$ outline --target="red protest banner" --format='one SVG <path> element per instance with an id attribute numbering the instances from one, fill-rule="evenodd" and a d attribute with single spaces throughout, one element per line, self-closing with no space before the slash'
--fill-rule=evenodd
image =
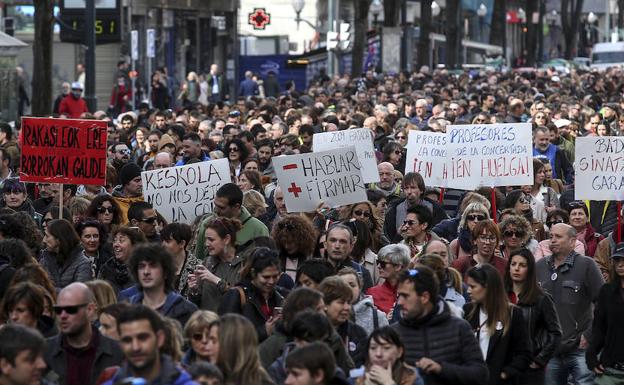
<path id="1" fill-rule="evenodd" d="M 40 118 L 22 117 L 20 141 L 21 151 L 20 180 L 24 182 L 38 182 L 51 183 L 104 185 L 106 173 L 107 143 L 107 122 L 94 120 Z"/>

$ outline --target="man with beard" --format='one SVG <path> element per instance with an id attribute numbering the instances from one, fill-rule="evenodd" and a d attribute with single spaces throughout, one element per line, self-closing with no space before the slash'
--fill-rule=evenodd
<path id="1" fill-rule="evenodd" d="M 383 162 L 378 164 L 378 172 L 381 180 L 377 183 L 372 183 L 369 188 L 370 189 L 382 193 L 386 199 L 388 204 L 395 200 L 399 199 L 401 195 L 401 186 L 395 181 L 394 176 L 394 167 L 391 163 L 387 162 Z"/>
<path id="2" fill-rule="evenodd" d="M 266 175 L 274 177 L 275 175 L 273 167 L 271 160 L 273 155 L 274 147 L 274 142 L 270 139 L 264 139 L 257 142 L 256 146 L 258 158 L 259 166 L 259 170 L 262 175 Z"/>
<path id="3" fill-rule="evenodd" d="M 165 343 L 165 326 L 160 316 L 153 310 L 143 305 L 138 305 L 121 314 L 117 321 L 117 326 L 120 338 L 120 344 L 126 359 L 125 364 L 117 370 L 111 379 L 104 383 L 104 385 L 111 385 L 119 383 L 125 383 L 124 379 L 135 378 L 144 378 L 149 384 L 170 385 L 191 385 L 196 384 L 188 373 L 177 366 L 170 357 L 159 352 Z"/>
<path id="4" fill-rule="evenodd" d="M 100 334 L 97 328 L 92 325 L 90 320 L 97 316 L 97 307 L 94 295 L 84 283 L 72 283 L 60 291 L 54 311 L 57 316 L 60 334 L 48 339 L 45 360 L 50 370 L 58 376 L 58 383 L 65 385 L 82 385 L 86 383 L 94 384 L 105 368 L 121 364 L 123 358 L 123 354 L 116 342 Z"/>
<path id="5" fill-rule="evenodd" d="M 71 86 L 69 82 L 63 82 L 61 86 L 61 92 L 57 97 L 54 102 L 53 107 L 53 113 L 58 114 L 59 112 L 60 105 L 63 99 L 70 94 L 71 88 Z"/>
<path id="6" fill-rule="evenodd" d="M 111 165 L 117 170 L 118 174 L 123 166 L 127 164 L 130 159 L 131 151 L 128 146 L 124 143 L 118 143 L 113 146 Z"/>
<path id="7" fill-rule="evenodd" d="M 565 154 L 559 147 L 550 142 L 550 133 L 548 128 L 543 126 L 539 126 L 534 130 L 533 137 L 533 156 L 540 158 L 547 158 L 551 164 L 553 173 L 553 179 L 562 179 L 565 184 L 572 184 L 573 168 Z"/>

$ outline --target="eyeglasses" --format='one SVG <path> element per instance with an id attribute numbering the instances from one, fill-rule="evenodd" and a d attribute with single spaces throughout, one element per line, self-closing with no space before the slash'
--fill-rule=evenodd
<path id="1" fill-rule="evenodd" d="M 201 342 L 204 338 L 208 339 L 208 333 L 204 332 L 202 333 L 196 333 L 192 334 L 192 339 L 197 342 Z"/>
<path id="2" fill-rule="evenodd" d="M 399 150 L 395 150 L 394 153 L 396 155 L 401 155 L 402 153 L 403 152 Z"/>
<path id="3" fill-rule="evenodd" d="M 96 211 L 101 214 L 108 213 L 114 213 L 114 211 L 113 207 L 108 207 L 100 206 L 102 207 L 98 207 Z"/>
<path id="4" fill-rule="evenodd" d="M 159 217 L 147 217 L 149 218 L 145 218 L 141 219 L 141 222 L 148 223 L 156 224 L 155 223 L 157 222 L 158 218 Z"/>
<path id="5" fill-rule="evenodd" d="M 122 154 L 126 154 L 126 155 L 130 154 L 130 150 L 128 149 L 120 149 L 115 151 L 117 152 L 115 153 Z"/>
<path id="6" fill-rule="evenodd" d="M 525 232 L 521 231 L 516 231 L 508 230 L 503 233 L 503 235 L 508 238 L 514 236 L 517 238 L 521 238 L 525 236 L 526 234 Z"/>
<path id="7" fill-rule="evenodd" d="M 549 227 L 551 227 L 556 224 L 565 223 L 563 220 L 559 219 L 551 221 L 549 221 L 546 222 L 546 225 Z"/>
<path id="8" fill-rule="evenodd" d="M 521 196 L 518 200 L 519 203 L 524 204 L 530 204 L 530 199 L 525 195 L 526 196 Z"/>
<path id="9" fill-rule="evenodd" d="M 377 263 L 377 264 L 381 269 L 385 269 L 387 265 L 391 265 L 395 266 L 395 264 L 387 261 L 382 261 L 378 260 Z"/>
<path id="10" fill-rule="evenodd" d="M 470 214 L 466 216 L 466 219 L 469 221 L 482 221 L 486 219 L 486 217 L 485 215 L 475 214 Z"/>
<path id="11" fill-rule="evenodd" d="M 240 150 L 236 147 L 231 147 L 230 149 L 229 147 L 229 152 L 237 152 Z"/>
<path id="12" fill-rule="evenodd" d="M 487 243 L 494 242 L 498 239 L 494 236 L 487 236 L 481 235 L 483 236 L 479 236 L 478 239 L 479 241 Z"/>
<path id="13" fill-rule="evenodd" d="M 83 304 L 66 306 L 53 306 L 53 309 L 56 315 L 61 315 L 64 310 L 67 314 L 68 314 L 72 315 L 77 313 L 82 307 L 86 307 L 88 305 L 87 303 Z"/>
<path id="14" fill-rule="evenodd" d="M 368 211 L 358 210 L 354 210 L 353 213 L 354 215 L 359 216 L 363 216 L 367 218 L 369 218 L 371 215 L 372 214 Z"/>
<path id="15" fill-rule="evenodd" d="M 412 226 L 418 223 L 416 222 L 418 221 L 412 220 L 404 220 L 403 222 L 403 226 Z"/>
<path id="16" fill-rule="evenodd" d="M 295 230 L 295 226 L 289 223 L 278 223 L 278 227 L 280 230 L 284 230 L 291 231 Z"/>
<path id="17" fill-rule="evenodd" d="M 400 139 L 406 139 L 406 136 L 400 135 L 402 136 L 396 136 L 396 139 L 402 140 Z"/>

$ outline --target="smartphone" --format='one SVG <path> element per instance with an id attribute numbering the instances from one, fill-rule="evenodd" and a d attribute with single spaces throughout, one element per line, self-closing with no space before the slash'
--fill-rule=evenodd
<path id="1" fill-rule="evenodd" d="M 277 316 L 281 316 L 283 311 L 283 308 L 281 307 L 275 307 L 274 310 L 274 314 L 277 318 Z"/>

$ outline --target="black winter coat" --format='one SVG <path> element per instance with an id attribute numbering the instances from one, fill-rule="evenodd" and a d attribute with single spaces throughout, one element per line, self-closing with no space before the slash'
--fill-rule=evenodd
<path id="1" fill-rule="evenodd" d="M 503 334 L 503 330 L 498 330 L 490 337 L 486 360 L 489 372 L 489 385 L 510 384 L 519 384 L 519 378 L 522 373 L 526 371 L 530 363 L 531 357 L 531 347 L 527 332 L 527 328 L 521 311 L 516 306 L 510 306 L 511 316 L 511 324 L 506 334 Z M 464 306 L 464 313 L 473 330 L 479 329 L 479 310 L 474 311 L 474 314 L 470 317 L 475 305 L 474 303 L 469 303 Z M 507 376 L 506 380 L 501 379 L 501 372 L 505 372 Z"/>
<path id="2" fill-rule="evenodd" d="M 544 293 L 539 295 L 535 303 L 531 304 L 524 304 L 520 302 L 516 305 L 522 310 L 523 317 L 528 327 L 528 332 L 532 345 L 531 349 L 532 353 L 532 361 L 539 364 L 543 369 L 554 354 L 559 345 L 561 339 L 562 333 L 558 315 L 552 298 L 549 294 Z"/>
<path id="3" fill-rule="evenodd" d="M 592 336 L 586 353 L 587 367 L 593 370 L 600 362 L 605 368 L 612 366 L 615 362 L 624 363 L 624 289 L 613 283 L 608 283 L 603 285 L 600 291 L 595 309 L 592 331 Z M 597 358 L 600 352 L 600 359 Z"/>
<path id="4" fill-rule="evenodd" d="M 221 315 L 228 313 L 236 313 L 242 315 L 251 321 L 256 329 L 259 342 L 263 341 L 268 337 L 265 326 L 268 319 L 261 310 L 262 304 L 266 301 L 262 295 L 250 281 L 242 281 L 239 285 L 228 290 L 224 296 L 218 310 L 218 314 Z M 283 307 L 284 297 L 275 289 L 267 302 L 269 308 L 272 312 L 275 307 Z M 243 290 L 245 297 L 244 303 L 241 303 L 241 294 L 239 288 Z"/>
<path id="5" fill-rule="evenodd" d="M 423 357 L 429 358 L 441 365 L 441 372 L 437 374 L 429 374 L 421 373 L 426 385 L 484 385 L 488 383 L 488 370 L 476 339 L 469 323 L 462 319 L 452 316 L 449 308 L 442 298 L 439 298 L 431 313 L 422 318 L 416 319 L 403 319 L 393 326 L 399 334 L 405 345 L 405 362 L 412 366 Z"/>

